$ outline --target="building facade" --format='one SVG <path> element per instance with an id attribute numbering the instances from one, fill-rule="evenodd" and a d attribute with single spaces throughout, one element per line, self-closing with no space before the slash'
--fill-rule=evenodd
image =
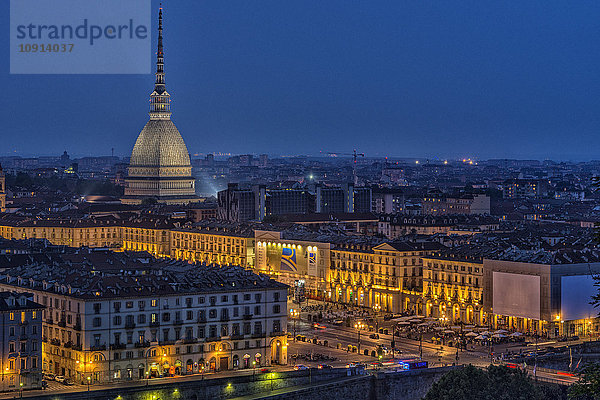
<path id="1" fill-rule="evenodd" d="M 2 358 L 0 362 L 0 367 L 2 371 L 2 379 L 0 386 L 1 391 L 24 389 L 40 389 L 42 382 L 42 314 L 43 306 L 33 301 L 33 295 L 29 293 L 19 293 L 3 290 L 0 294 L 0 318 L 2 322 Z"/>
<path id="2" fill-rule="evenodd" d="M 6 208 L 6 180 L 4 172 L 1 165 L 0 166 L 0 212 L 5 212 Z"/>
<path id="3" fill-rule="evenodd" d="M 449 254 L 434 254 L 423 257 L 423 308 L 425 316 L 437 318 L 454 323 L 461 323 L 481 325 L 487 323 L 486 314 L 484 310 L 484 281 L 483 258 L 454 256 Z"/>
<path id="4" fill-rule="evenodd" d="M 39 341 L 43 343 L 43 370 L 75 379 L 81 382 L 106 382 L 249 368 L 274 364 L 285 364 L 287 359 L 286 312 L 287 286 L 236 267 L 194 269 L 182 275 L 156 276 L 143 275 L 109 276 L 95 279 L 90 271 L 68 271 L 68 267 L 22 268 L 0 282 L 0 289 L 31 292 L 45 307 Z M 63 276 L 67 271 L 73 278 L 64 283 L 50 284 L 48 278 Z"/>

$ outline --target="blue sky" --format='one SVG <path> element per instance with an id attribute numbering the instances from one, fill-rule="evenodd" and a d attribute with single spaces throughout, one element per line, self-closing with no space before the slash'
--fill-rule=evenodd
<path id="1" fill-rule="evenodd" d="M 371 156 L 436 157 L 600 159 L 600 1 L 378 1 L 374 2 L 343 0 L 313 1 L 259 0 L 163 1 L 166 83 L 172 98 L 173 118 L 192 154 L 217 151 L 238 153 L 315 154 L 321 151 L 348 151 L 355 148 Z M 113 147 L 116 155 L 128 155 L 147 118 L 148 98 L 153 86 L 153 75 L 9 75 L 8 57 L 1 60 L 0 82 L 4 92 L 0 99 L 3 121 L 1 155 L 58 154 L 65 150 L 74 155 L 108 155 Z M 3 2 L 2 25 L 8 39 L 8 2 Z M 2 40 L 0 49 L 8 55 L 8 40 Z M 159 2 L 153 2 L 153 24 L 155 20 Z M 157 39 L 153 30 L 153 50 Z"/>

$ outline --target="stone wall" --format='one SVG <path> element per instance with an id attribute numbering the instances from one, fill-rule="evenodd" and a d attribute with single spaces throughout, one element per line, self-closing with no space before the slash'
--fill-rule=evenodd
<path id="1" fill-rule="evenodd" d="M 269 394 L 259 398 L 263 400 L 336 400 L 340 399 L 347 400 L 421 400 L 434 383 L 450 370 L 457 367 L 441 367 L 428 369 L 358 376 L 343 378 L 334 382 L 326 382 L 295 390 Z"/>
<path id="2" fill-rule="evenodd" d="M 201 380 L 199 376 L 196 380 L 181 381 L 165 379 L 157 385 L 158 380 L 151 380 L 149 386 L 145 386 L 145 382 L 120 383 L 116 389 L 94 390 L 94 386 L 89 396 L 87 392 L 69 393 L 60 393 L 50 392 L 45 396 L 39 396 L 35 399 L 50 400 L 82 400 L 86 399 L 129 400 L 217 400 L 223 400 L 246 395 L 265 393 L 278 389 L 319 383 L 346 378 L 348 369 L 344 368 L 336 369 L 295 371 L 251 374 Z"/>
<path id="3" fill-rule="evenodd" d="M 86 400 L 91 398 L 102 400 L 222 400 L 255 394 L 255 399 L 285 400 L 417 400 L 422 398 L 433 384 L 454 367 L 443 367 L 419 370 L 387 373 L 380 372 L 372 375 L 348 375 L 351 371 L 345 368 L 322 370 L 279 372 L 202 380 L 166 382 L 147 386 L 121 384 L 117 389 L 93 390 L 90 394 L 86 392 L 68 393 L 49 393 L 45 396 L 35 397 L 42 400 Z"/>

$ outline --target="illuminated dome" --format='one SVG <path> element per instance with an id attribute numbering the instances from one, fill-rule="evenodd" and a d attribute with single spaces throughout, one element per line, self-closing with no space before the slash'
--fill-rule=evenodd
<path id="1" fill-rule="evenodd" d="M 162 39 L 162 7 L 159 12 L 159 29 L 157 58 L 154 90 L 150 95 L 150 103 L 149 120 L 142 130 L 137 139 L 131 154 L 127 177 L 125 183 L 124 195 L 121 200 L 123 204 L 141 204 L 146 200 L 170 204 L 184 204 L 200 201 L 195 192 L 195 180 L 193 176 L 188 150 L 181 135 L 171 120 L 170 95 L 165 88 L 164 57 Z"/>
<path id="2" fill-rule="evenodd" d="M 132 152 L 130 162 L 130 167 L 190 167 L 190 160 L 187 148 L 181 135 L 173 123 L 170 119 L 150 119 L 142 130 L 137 139 Z"/>

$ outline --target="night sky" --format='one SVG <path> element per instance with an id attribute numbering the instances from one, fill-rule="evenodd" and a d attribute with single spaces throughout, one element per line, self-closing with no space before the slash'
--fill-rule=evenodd
<path id="1" fill-rule="evenodd" d="M 316 154 L 320 151 L 349 151 L 355 148 L 369 156 L 511 158 L 600 159 L 600 1 L 443 1 L 259 0 L 163 1 L 166 84 L 172 98 L 173 118 L 192 154 L 212 152 L 291 154 Z M 72 155 L 109 155 L 113 146 L 117 155 L 129 155 L 137 136 L 148 119 L 148 97 L 153 87 L 154 75 L 9 75 L 9 57 L 3 57 L 0 78 L 3 93 L 0 100 L 3 120 L 0 155 L 52 155 L 66 150 Z M 8 0 L 1 5 L 5 40 L 0 41 L 0 51 L 8 55 Z M 153 14 L 154 24 L 159 2 L 155 1 Z M 153 31 L 153 50 L 157 40 Z"/>

